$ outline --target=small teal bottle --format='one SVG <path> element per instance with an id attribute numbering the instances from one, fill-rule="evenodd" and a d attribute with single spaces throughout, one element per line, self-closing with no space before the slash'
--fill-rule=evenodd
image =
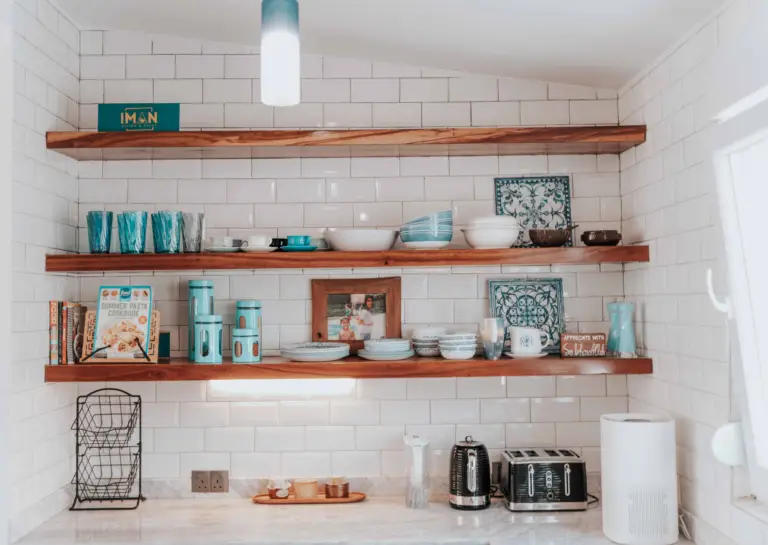
<path id="1" fill-rule="evenodd" d="M 200 315 L 195 318 L 194 329 L 196 338 L 195 349 L 192 360 L 196 363 L 218 364 L 222 363 L 222 346 L 223 328 L 221 315 Z"/>
<path id="2" fill-rule="evenodd" d="M 248 329 L 233 328 L 232 333 L 232 355 L 234 363 L 257 363 L 261 361 L 256 330 Z"/>
<path id="3" fill-rule="evenodd" d="M 214 285 L 213 281 L 205 280 L 189 280 L 188 310 L 188 357 L 194 361 L 195 343 L 196 338 L 194 328 L 196 317 L 202 315 L 209 315 L 214 313 Z"/>

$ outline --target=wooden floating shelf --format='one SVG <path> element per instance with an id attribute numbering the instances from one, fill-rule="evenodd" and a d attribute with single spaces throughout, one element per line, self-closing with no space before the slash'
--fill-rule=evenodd
<path id="1" fill-rule="evenodd" d="M 45 382 L 85 382 L 182 381 L 302 378 L 307 379 L 340 378 L 406 378 L 582 375 L 635 374 L 652 374 L 652 360 L 648 358 L 623 359 L 605 358 L 561 358 L 556 355 L 538 359 L 505 359 L 490 361 L 479 358 L 468 360 L 447 360 L 440 358 L 424 358 L 416 357 L 401 361 L 387 362 L 368 361 L 357 357 L 349 357 L 340 361 L 303 363 L 290 361 L 277 357 L 266 357 L 261 364 L 239 364 L 225 363 L 221 365 L 193 364 L 187 360 L 177 359 L 168 364 L 103 364 L 49 365 L 45 367 Z"/>
<path id="2" fill-rule="evenodd" d="M 80 160 L 171 159 L 196 158 L 309 157 L 434 156 L 584 154 L 617 154 L 645 142 L 646 126 L 632 126 L 453 128 L 413 129 L 317 130 L 214 130 L 167 132 L 47 132 L 46 138 L 47 147 Z"/>
<path id="3" fill-rule="evenodd" d="M 331 251 L 320 252 L 224 253 L 150 254 L 134 255 L 112 254 L 66 254 L 46 256 L 46 272 L 83 272 L 157 270 L 206 270 L 271 269 L 289 268 L 298 269 L 327 268 L 408 267 L 503 265 L 593 264 L 649 261 L 649 246 L 616 246 L 612 247 L 539 248 L 519 248 L 488 250 L 464 249 L 418 250 L 394 250 L 375 252 L 353 252 Z"/>

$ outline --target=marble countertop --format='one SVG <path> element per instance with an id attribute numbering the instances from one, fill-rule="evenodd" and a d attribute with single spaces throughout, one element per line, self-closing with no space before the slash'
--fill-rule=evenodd
<path id="1" fill-rule="evenodd" d="M 278 506 L 253 504 L 247 500 L 148 500 L 135 511 L 62 512 L 17 543 L 27 545 L 154 545 L 303 544 L 373 544 L 428 545 L 439 544 L 466 545 L 518 545 L 522 543 L 541 545 L 606 545 L 611 543 L 601 532 L 601 509 L 595 507 L 586 512 L 538 514 L 510 513 L 499 501 L 487 510 L 477 512 L 455 511 L 445 502 L 432 502 L 426 510 L 407 509 L 401 498 L 370 498 L 361 503 L 341 505 Z"/>

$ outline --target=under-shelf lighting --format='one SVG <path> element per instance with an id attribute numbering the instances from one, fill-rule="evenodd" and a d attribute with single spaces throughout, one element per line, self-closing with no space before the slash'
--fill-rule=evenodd
<path id="1" fill-rule="evenodd" d="M 264 104 L 272 106 L 292 106 L 300 103 L 300 62 L 299 11 L 297 0 L 262 0 L 261 53 L 261 97 Z"/>

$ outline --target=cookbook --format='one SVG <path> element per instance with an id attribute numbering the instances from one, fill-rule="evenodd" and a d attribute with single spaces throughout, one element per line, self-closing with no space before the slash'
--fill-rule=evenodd
<path id="1" fill-rule="evenodd" d="M 120 359 L 146 359 L 151 325 L 152 309 L 152 286 L 100 286 L 99 291 L 94 338 L 94 351 L 93 358 Z"/>

